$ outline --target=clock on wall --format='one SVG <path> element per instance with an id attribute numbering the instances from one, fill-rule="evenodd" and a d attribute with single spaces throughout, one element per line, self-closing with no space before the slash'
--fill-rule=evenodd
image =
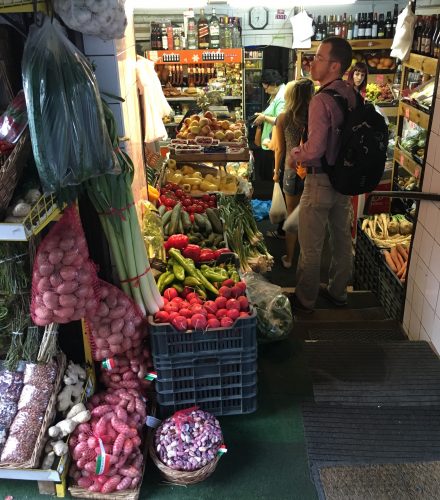
<path id="1" fill-rule="evenodd" d="M 268 22 L 268 15 L 269 17 L 268 9 L 264 7 L 257 6 L 249 9 L 249 24 L 252 29 L 258 30 L 263 29 L 267 26 Z"/>

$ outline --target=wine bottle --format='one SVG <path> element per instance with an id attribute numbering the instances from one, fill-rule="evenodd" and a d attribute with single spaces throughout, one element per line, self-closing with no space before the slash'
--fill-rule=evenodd
<path id="1" fill-rule="evenodd" d="M 437 59 L 439 55 L 439 51 L 438 42 L 440 38 L 440 15 L 437 16 L 437 20 L 436 29 L 432 40 L 431 49 L 431 57 L 435 57 Z"/>
<path id="2" fill-rule="evenodd" d="M 347 25 L 347 40 L 352 40 L 353 38 L 353 19 L 351 14 L 349 17 L 349 19 Z"/>
<path id="3" fill-rule="evenodd" d="M 320 41 L 323 39 L 322 36 L 322 32 L 321 17 L 322 16 L 318 15 L 316 24 L 315 39 L 316 41 Z"/>
<path id="4" fill-rule="evenodd" d="M 336 15 L 336 20 L 334 26 L 334 35 L 337 36 L 341 36 L 341 22 L 339 14 L 337 17 Z"/>
<path id="5" fill-rule="evenodd" d="M 368 15 L 365 27 L 365 39 L 371 39 L 372 37 L 372 14 L 370 13 L 368 13 Z"/>
<path id="6" fill-rule="evenodd" d="M 209 40 L 210 38 L 209 47 L 211 48 L 215 48 L 215 49 L 220 47 L 220 26 L 218 18 L 216 16 L 214 7 L 212 9 L 212 14 L 209 23 Z M 233 47 L 232 46 L 232 28 L 230 31 L 230 41 L 229 48 Z M 225 33 L 226 36 L 226 30 Z"/>
<path id="7" fill-rule="evenodd" d="M 380 14 L 379 16 L 378 27 L 378 32 L 377 34 L 378 38 L 382 39 L 385 38 L 385 21 L 384 14 Z"/>
<path id="8" fill-rule="evenodd" d="M 392 37 L 394 37 L 396 31 L 398 19 L 398 13 L 399 15 L 398 8 L 398 3 L 395 3 L 394 6 L 394 12 L 392 22 Z"/>
<path id="9" fill-rule="evenodd" d="M 359 29 L 360 19 L 360 15 L 359 13 L 357 19 L 356 17 L 353 26 L 353 39 L 358 39 L 359 37 Z"/>
<path id="10" fill-rule="evenodd" d="M 365 37 L 365 27 L 364 18 L 364 14 L 359 14 L 360 18 L 358 32 L 358 38 L 360 39 L 364 39 Z"/>
<path id="11" fill-rule="evenodd" d="M 392 30 L 392 26 L 391 11 L 389 11 L 388 10 L 387 15 L 385 22 L 385 38 L 387 38 L 388 39 L 393 37 Z"/>
<path id="12" fill-rule="evenodd" d="M 377 14 L 375 11 L 373 15 L 374 16 L 372 24 L 372 31 L 371 38 L 378 38 L 378 25 Z"/>
<path id="13" fill-rule="evenodd" d="M 328 35 L 328 30 L 327 17 L 325 14 L 323 18 L 322 29 L 322 39 L 325 39 Z"/>
<path id="14" fill-rule="evenodd" d="M 197 26 L 195 18 L 193 12 L 191 12 L 191 16 L 188 18 L 187 23 L 187 48 L 191 50 L 197 49 Z"/>
<path id="15" fill-rule="evenodd" d="M 198 39 L 198 49 L 205 50 L 209 48 L 209 36 L 208 19 L 206 18 L 204 9 L 202 8 L 200 11 L 200 16 L 197 23 Z"/>

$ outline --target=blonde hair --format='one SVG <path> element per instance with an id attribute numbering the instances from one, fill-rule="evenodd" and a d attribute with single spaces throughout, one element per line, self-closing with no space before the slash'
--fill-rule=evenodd
<path id="1" fill-rule="evenodd" d="M 294 126 L 299 128 L 304 127 L 307 122 L 308 114 L 308 109 L 310 101 L 314 94 L 314 84 L 312 80 L 306 78 L 302 78 L 296 81 L 292 81 L 287 83 L 284 95 L 285 103 L 284 111 L 289 122 L 292 122 Z"/>

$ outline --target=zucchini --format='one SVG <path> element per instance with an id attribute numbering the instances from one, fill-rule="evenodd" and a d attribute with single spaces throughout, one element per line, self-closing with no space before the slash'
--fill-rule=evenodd
<path id="1" fill-rule="evenodd" d="M 194 217 L 195 222 L 200 230 L 203 231 L 205 230 L 205 218 L 200 214 L 196 213 L 195 212 Z"/>
<path id="2" fill-rule="evenodd" d="M 207 236 L 211 234 L 213 234 L 213 228 L 207 216 L 205 216 L 205 233 Z"/>
<path id="3" fill-rule="evenodd" d="M 180 219 L 180 215 L 182 207 L 181 203 L 177 203 L 171 212 L 171 219 L 170 223 L 169 232 L 168 234 L 172 235 L 173 234 L 179 234 L 178 232 L 178 228 Z"/>
<path id="4" fill-rule="evenodd" d="M 182 222 L 185 233 L 191 231 L 192 227 L 192 225 L 190 217 L 188 213 L 184 210 L 182 210 L 181 215 Z"/>
<path id="5" fill-rule="evenodd" d="M 211 208 L 207 208 L 206 210 L 206 214 L 211 224 L 214 231 L 215 232 L 221 234 L 223 233 L 223 225 L 220 219 L 215 211 Z"/>
<path id="6" fill-rule="evenodd" d="M 159 212 L 160 217 L 163 217 L 166 212 L 166 206 L 164 205 L 160 205 L 158 209 L 158 214 Z"/>
<path id="7" fill-rule="evenodd" d="M 184 232 L 182 220 L 181 216 L 179 216 L 178 223 L 178 234 L 184 234 Z"/>

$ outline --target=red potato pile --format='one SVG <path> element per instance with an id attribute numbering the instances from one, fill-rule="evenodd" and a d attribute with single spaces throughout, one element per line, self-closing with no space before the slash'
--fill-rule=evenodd
<path id="1" fill-rule="evenodd" d="M 89 259 L 88 249 L 77 211 L 74 207 L 68 207 L 61 218 L 41 243 L 38 250 L 33 269 L 31 315 L 33 321 L 36 325 L 43 326 L 53 323 L 67 323 L 74 320 L 78 320 L 88 315 L 93 315 L 97 307 L 97 298 L 95 288 L 97 277 L 95 267 Z"/>
<path id="2" fill-rule="evenodd" d="M 112 358 L 113 364 L 111 369 L 102 368 L 101 373 L 101 381 L 106 387 L 116 389 L 122 388 L 133 389 L 143 392 L 152 386 L 152 382 L 145 380 L 145 376 L 153 369 L 153 364 L 148 350 L 145 346 L 139 358 L 129 360 L 122 356 L 116 356 Z"/>
<path id="3" fill-rule="evenodd" d="M 141 434 L 146 415 L 145 404 L 140 394 L 132 389 L 107 390 L 108 391 L 94 395 L 87 404 L 92 416 L 91 421 L 79 425 L 72 434 L 69 443 L 73 463 L 69 471 L 70 475 L 78 486 L 93 492 L 109 493 L 119 491 L 134 489 L 140 485 L 142 474 L 143 456 L 141 450 Z M 99 439 L 103 445 L 110 467 L 106 473 L 97 475 L 97 458 L 102 452 Z"/>
<path id="4" fill-rule="evenodd" d="M 95 315 L 87 318 L 90 328 L 92 336 L 92 344 L 94 344 L 93 355 L 95 360 L 100 361 L 114 356 L 123 354 L 129 360 L 140 359 L 143 349 L 143 342 L 145 335 L 146 328 L 141 315 L 133 301 L 122 291 L 118 288 L 103 281 L 100 281 L 100 299 Z"/>
<path id="5" fill-rule="evenodd" d="M 196 292 L 189 292 L 184 298 L 179 296 L 177 292 L 174 288 L 169 288 L 164 291 L 164 308 L 154 315 L 154 321 L 158 323 L 169 323 L 179 331 L 183 331 L 192 329 L 197 330 L 216 329 L 222 327 L 231 327 L 238 318 L 249 317 L 249 303 L 247 297 L 245 296 L 246 286 L 244 282 L 235 283 L 231 278 L 224 281 L 219 289 L 219 296 L 214 300 L 210 300 L 203 302 Z"/>

